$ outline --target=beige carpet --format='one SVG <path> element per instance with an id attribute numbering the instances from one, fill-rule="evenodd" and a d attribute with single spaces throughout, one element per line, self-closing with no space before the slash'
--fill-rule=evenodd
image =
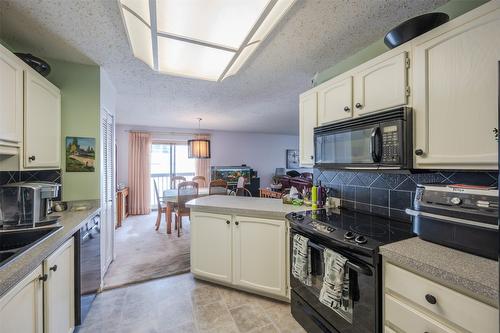
<path id="1" fill-rule="evenodd" d="M 172 225 L 172 234 L 166 234 L 166 224 L 164 218 L 159 230 L 155 232 L 156 211 L 149 215 L 137 216 L 130 216 L 123 221 L 122 227 L 115 230 L 115 259 L 111 264 L 104 278 L 104 289 L 110 289 L 126 285 L 190 271 L 190 246 L 189 221 L 188 217 L 183 217 L 183 228 L 179 239 Z"/>

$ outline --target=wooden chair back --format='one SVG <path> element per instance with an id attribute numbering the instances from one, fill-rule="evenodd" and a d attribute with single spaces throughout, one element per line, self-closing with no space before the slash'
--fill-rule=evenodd
<path id="1" fill-rule="evenodd" d="M 173 176 L 171 179 L 170 184 L 170 188 L 173 189 L 177 189 L 178 184 L 181 182 L 185 182 L 186 180 L 186 178 L 182 176 Z"/>
<path id="2" fill-rule="evenodd" d="M 198 197 L 199 190 L 199 186 L 198 183 L 191 181 L 186 181 L 178 184 L 178 189 L 177 206 L 181 209 L 186 209 L 185 204 L 188 200 L 189 201 Z"/>
<path id="3" fill-rule="evenodd" d="M 227 189 L 228 185 L 227 182 L 221 179 L 217 179 L 212 181 L 211 181 L 209 185 L 209 195 L 227 195 Z"/>
<path id="4" fill-rule="evenodd" d="M 159 193 L 157 185 L 156 180 L 153 180 L 154 184 L 155 194 L 158 207 L 158 210 L 161 211 L 162 207 Z"/>
<path id="5" fill-rule="evenodd" d="M 206 178 L 203 176 L 195 176 L 192 178 L 192 182 L 193 181 L 198 183 L 200 187 L 204 187 L 206 183 Z"/>

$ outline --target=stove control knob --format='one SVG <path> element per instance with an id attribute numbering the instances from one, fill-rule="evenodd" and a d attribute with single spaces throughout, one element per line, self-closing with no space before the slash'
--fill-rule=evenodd
<path id="1" fill-rule="evenodd" d="M 291 216 L 294 218 L 298 215 L 297 214 L 296 212 L 292 212 Z"/>
<path id="2" fill-rule="evenodd" d="M 355 237 L 354 233 L 350 231 L 349 231 L 345 233 L 344 236 L 345 239 L 350 240 L 354 239 Z"/>
<path id="3" fill-rule="evenodd" d="M 300 214 L 296 216 L 296 219 L 300 221 L 304 220 L 304 216 Z"/>
<path id="4" fill-rule="evenodd" d="M 331 227 L 327 227 L 327 231 L 329 232 L 333 232 L 335 229 Z"/>
<path id="5" fill-rule="evenodd" d="M 355 238 L 355 242 L 359 244 L 363 244 L 367 242 L 367 240 L 365 236 L 360 235 Z"/>
<path id="6" fill-rule="evenodd" d="M 462 201 L 459 197 L 454 197 L 450 199 L 450 202 L 454 205 L 459 205 L 463 202 Z"/>

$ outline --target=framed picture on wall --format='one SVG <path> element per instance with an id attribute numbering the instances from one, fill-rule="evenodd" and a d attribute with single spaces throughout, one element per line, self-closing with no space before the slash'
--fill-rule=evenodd
<path id="1" fill-rule="evenodd" d="M 65 145 L 66 151 L 66 172 L 95 172 L 95 156 L 96 140 L 95 138 L 77 137 L 66 137 Z"/>
<path id="2" fill-rule="evenodd" d="M 300 167 L 299 164 L 299 157 L 298 150 L 287 149 L 286 152 L 286 168 L 289 169 L 295 169 Z"/>

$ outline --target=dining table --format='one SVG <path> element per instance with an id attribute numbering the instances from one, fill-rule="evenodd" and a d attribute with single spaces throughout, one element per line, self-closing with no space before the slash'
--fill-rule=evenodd
<path id="1" fill-rule="evenodd" d="M 172 212 L 177 202 L 178 196 L 178 189 L 168 189 L 163 191 L 163 195 L 162 200 L 165 202 L 166 206 L 167 233 L 167 234 L 171 234 L 172 216 Z M 209 196 L 209 187 L 199 187 L 198 192 L 198 197 Z"/>

